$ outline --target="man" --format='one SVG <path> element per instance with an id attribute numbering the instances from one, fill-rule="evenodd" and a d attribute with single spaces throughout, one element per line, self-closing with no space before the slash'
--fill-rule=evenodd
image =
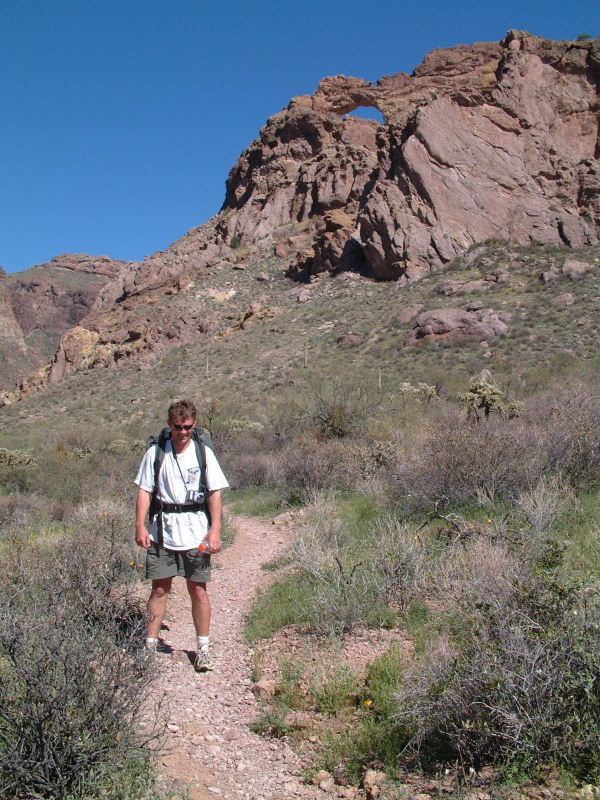
<path id="1" fill-rule="evenodd" d="M 138 487 L 136 506 L 136 543 L 147 550 L 146 575 L 153 583 L 147 606 L 148 617 L 146 646 L 149 650 L 156 651 L 173 577 L 185 577 L 191 601 L 192 615 L 197 637 L 197 645 L 194 666 L 198 672 L 213 669 L 209 646 L 211 607 L 206 585 L 211 576 L 210 554 L 221 551 L 221 523 L 222 509 L 221 490 L 229 486 L 211 448 L 205 445 L 207 498 L 204 502 L 196 493 L 200 491 L 201 471 L 193 438 L 197 410 L 191 401 L 175 400 L 168 409 L 168 424 L 171 434 L 165 445 L 157 486 L 158 513 L 146 524 L 154 489 L 154 474 L 157 445 L 151 446 L 144 455 L 135 482 Z"/>

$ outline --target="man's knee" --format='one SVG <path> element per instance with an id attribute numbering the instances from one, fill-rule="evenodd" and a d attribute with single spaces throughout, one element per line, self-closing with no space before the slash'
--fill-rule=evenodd
<path id="1" fill-rule="evenodd" d="M 187 588 L 189 593 L 192 597 L 197 599 L 202 602 L 208 598 L 208 594 L 207 590 L 206 583 L 200 583 L 187 580 Z"/>
<path id="2" fill-rule="evenodd" d="M 158 598 L 163 598 L 167 596 L 171 590 L 171 583 L 170 579 L 166 580 L 154 581 L 152 585 L 151 596 Z"/>

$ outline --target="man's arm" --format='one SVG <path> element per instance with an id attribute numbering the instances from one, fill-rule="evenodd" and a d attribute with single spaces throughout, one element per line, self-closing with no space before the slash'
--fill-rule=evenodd
<path id="1" fill-rule="evenodd" d="M 215 490 L 208 493 L 208 508 L 210 513 L 211 525 L 208 534 L 211 553 L 219 553 L 222 547 L 221 538 L 222 501 L 221 490 Z"/>
<path id="2" fill-rule="evenodd" d="M 151 498 L 151 494 L 138 486 L 136 501 L 136 543 L 142 548 L 149 549 L 151 545 L 151 539 L 146 526 L 146 519 L 150 506 Z"/>

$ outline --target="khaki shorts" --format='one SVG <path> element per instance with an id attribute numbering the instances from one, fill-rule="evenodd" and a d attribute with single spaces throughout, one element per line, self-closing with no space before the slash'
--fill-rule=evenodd
<path id="1" fill-rule="evenodd" d="M 147 552 L 145 578 L 153 580 L 175 577 L 184 577 L 188 580 L 199 583 L 209 582 L 211 578 L 211 556 L 195 548 L 190 550 L 180 551 L 167 549 L 160 546 L 156 542 L 152 542 L 151 546 Z"/>

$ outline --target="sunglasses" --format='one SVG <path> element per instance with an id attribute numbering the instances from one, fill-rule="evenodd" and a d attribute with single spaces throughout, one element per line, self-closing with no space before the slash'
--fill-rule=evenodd
<path id="1" fill-rule="evenodd" d="M 188 425 L 174 424 L 171 427 L 177 431 L 185 431 L 187 432 L 191 430 L 194 426 L 193 424 Z"/>

